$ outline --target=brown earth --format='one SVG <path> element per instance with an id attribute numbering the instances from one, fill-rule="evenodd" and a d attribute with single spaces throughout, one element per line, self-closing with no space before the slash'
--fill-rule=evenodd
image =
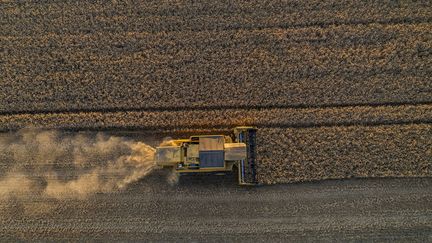
<path id="1" fill-rule="evenodd" d="M 130 186 L 124 191 L 112 193 L 97 194 L 85 200 L 70 199 L 62 200 L 40 200 L 39 195 L 30 194 L 27 198 L 6 203 L 0 200 L 0 240 L 5 241 L 138 241 L 179 242 L 203 241 L 208 242 L 249 242 L 324 241 L 328 242 L 341 241 L 356 241 L 427 242 L 432 239 L 432 178 L 415 178 L 351 180 L 330 180 L 317 183 L 302 183 L 249 188 L 236 187 L 234 180 L 221 183 L 221 178 L 191 178 L 175 187 L 171 187 L 164 183 L 164 178 L 159 171 Z"/>
<path id="2" fill-rule="evenodd" d="M 346 1 L 342 2 L 300 1 L 250 3 L 244 0 L 227 3 L 208 1 L 190 2 L 148 1 L 141 3 L 102 3 L 45 1 L 41 3 L 3 2 L 1 6 L 1 42 L 0 130 L 7 131 L 31 126 L 45 128 L 77 130 L 133 130 L 177 136 L 193 132 L 215 131 L 228 132 L 234 125 L 255 125 L 261 128 L 259 146 L 263 148 L 263 164 L 278 161 L 272 167 L 263 166 L 261 180 L 268 183 L 359 176 L 401 176 L 430 175 L 429 166 L 420 166 L 432 162 L 428 150 L 432 117 L 432 55 L 432 5 L 427 0 L 408 3 Z M 344 171 L 314 171 L 301 166 L 292 171 L 291 148 L 299 148 L 312 164 L 324 160 Z M 419 153 L 421 149 L 408 144 L 409 139 L 418 140 L 426 149 L 421 157 L 408 156 L 400 157 L 400 149 L 405 147 L 409 154 Z M 302 139 L 319 139 L 317 133 L 324 137 L 334 137 L 334 145 L 315 143 L 304 146 Z M 358 137 L 366 131 L 372 135 L 379 131 L 380 144 L 371 136 Z M 282 140 L 281 136 L 291 137 L 289 133 L 300 138 L 293 141 Z M 389 164 L 390 169 L 384 166 L 371 167 L 369 163 Z M 339 144 L 359 144 L 359 150 Z M 417 162 L 418 166 L 408 168 L 404 164 Z M 357 164 L 361 173 L 354 172 L 352 164 Z M 371 144 L 377 144 L 377 151 L 369 149 Z M 386 152 L 385 158 L 373 155 Z M 308 149 L 321 153 L 306 153 Z"/>

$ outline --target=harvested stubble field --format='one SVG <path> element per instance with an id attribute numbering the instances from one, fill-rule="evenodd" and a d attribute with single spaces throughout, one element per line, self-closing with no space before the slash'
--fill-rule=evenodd
<path id="1" fill-rule="evenodd" d="M 155 138 L 160 140 L 165 136 L 181 137 L 198 132 L 227 132 L 235 125 L 257 125 L 260 129 L 258 135 L 259 180 L 265 184 L 358 177 L 430 177 L 432 173 L 432 7 L 431 1 L 273 1 L 208 1 L 64 1 L 0 1 L 0 130 L 5 132 L 31 126 L 52 129 L 105 131 L 109 134 L 127 134 L 138 139 Z M 409 239 L 430 228 L 430 224 L 407 217 L 411 209 L 404 206 L 409 204 L 421 211 L 430 212 L 430 179 L 409 180 L 407 188 L 403 188 L 404 179 L 382 184 L 371 191 L 367 188 L 376 182 L 352 182 L 348 187 L 333 181 L 335 190 L 326 194 L 328 207 L 346 220 L 338 221 L 328 215 L 329 229 L 312 214 L 323 214 L 326 209 L 315 205 L 324 198 L 310 198 L 308 192 L 291 195 L 283 187 L 267 193 L 277 201 L 277 194 L 283 195 L 279 203 L 271 202 L 268 209 L 258 212 L 261 218 L 277 211 L 285 203 L 298 207 L 296 212 L 283 211 L 295 217 L 310 216 L 300 228 L 279 228 L 273 221 L 269 222 L 270 232 L 278 232 L 277 238 L 290 233 L 299 239 L 306 234 L 326 233 L 329 241 L 341 236 L 355 240 L 362 239 L 361 235 L 376 235 L 368 223 L 371 219 L 387 233 L 404 232 L 391 239 Z M 142 239 L 140 233 L 147 232 L 153 240 L 161 232 L 174 232 L 168 228 L 134 228 L 145 216 L 138 219 L 130 212 L 141 212 L 155 207 L 161 214 L 149 213 L 149 219 L 175 226 L 179 216 L 157 218 L 166 210 L 175 212 L 168 193 L 153 200 L 142 198 L 136 190 L 113 196 L 112 206 L 104 194 L 97 196 L 74 213 L 64 205 L 51 211 L 60 215 L 66 212 L 79 221 L 83 216 L 79 212 L 92 211 L 95 205 L 104 205 L 94 219 L 85 219 L 89 228 L 76 227 L 74 222 L 54 220 L 60 228 L 38 227 L 24 217 L 16 220 L 6 217 L 1 229 L 12 235 L 10 239 L 29 239 L 37 233 L 43 239 L 54 239 L 67 228 L 71 239 L 90 234 L 99 239 L 113 239 L 110 235 L 121 221 L 118 215 L 126 216 L 123 232 L 136 232 L 130 239 Z M 223 192 L 213 197 L 200 199 L 207 189 L 195 188 L 186 191 L 163 188 L 168 192 L 193 195 L 190 200 L 195 200 L 210 212 L 218 212 L 226 204 Z M 352 219 L 350 203 L 372 215 L 365 222 Z M 348 191 L 358 187 L 367 199 L 351 198 L 344 204 L 345 194 L 337 188 Z M 254 237 L 268 237 L 254 218 L 248 218 Z M 385 222 L 410 218 L 404 231 L 392 227 Z M 389 201 L 396 216 L 383 215 L 378 209 Z M 22 211 L 20 202 L 13 205 L 0 204 L 13 213 Z M 314 184 L 293 185 L 289 189 L 309 190 Z M 370 195 L 382 193 L 379 188 L 388 188 L 390 193 L 378 198 Z M 221 235 L 225 230 L 213 227 L 213 236 Z M 115 215 L 118 224 L 105 224 Z M 359 230 L 340 234 L 350 226 Z M 264 199 L 258 197 L 252 205 L 260 205 Z M 80 208 L 81 201 L 66 201 Z M 237 195 L 250 194 L 230 188 Z M 303 202 L 312 209 L 311 214 L 302 206 Z M 201 223 L 214 225 L 203 216 Z M 410 188 L 416 188 L 418 194 L 410 194 Z M 30 229 L 28 233 L 18 231 L 22 227 Z M 227 223 L 222 216 L 218 222 L 222 225 Z M 235 197 L 239 204 L 243 204 L 242 197 Z M 173 233 L 168 239 L 180 240 Z M 231 232 L 234 240 L 239 239 L 235 232 Z M 28 202 L 36 204 L 35 199 L 27 198 Z M 177 203 L 185 203 L 179 195 Z M 125 233 L 117 232 L 119 240 Z M 421 219 L 429 219 L 430 213 Z M 215 205 L 207 204 L 214 199 Z"/>
<path id="2" fill-rule="evenodd" d="M 42 3 L 30 2 L 7 2 L 1 4 L 1 58 L 0 129 L 13 130 L 30 126 L 73 129 L 131 129 L 159 131 L 166 133 L 171 130 L 216 128 L 226 130 L 234 125 L 249 124 L 276 129 L 283 134 L 295 131 L 331 133 L 326 127 L 353 126 L 337 133 L 342 141 L 347 139 L 356 140 L 352 134 L 360 133 L 368 126 L 390 125 L 395 132 L 412 127 L 413 133 L 424 134 L 430 127 L 432 112 L 432 32 L 432 8 L 429 0 L 406 3 L 378 2 L 265 1 L 253 4 L 247 1 L 222 2 L 204 1 L 192 2 L 148 1 L 141 3 L 94 3 L 71 1 L 47 1 Z M 289 167 L 290 161 L 274 146 L 273 150 L 265 150 L 280 166 L 268 167 L 264 175 L 288 173 L 289 178 L 273 180 L 262 178 L 263 182 L 270 182 L 332 178 L 336 176 L 321 174 L 308 176 L 275 170 Z M 370 171 L 358 176 L 395 175 L 428 175 L 431 171 L 419 166 L 417 173 Z M 260 147 L 276 142 L 284 144 L 288 154 L 291 144 L 260 132 L 268 140 L 260 140 Z M 388 164 L 406 163 L 417 160 L 398 160 L 398 146 L 387 158 Z M 362 144 L 374 143 L 369 137 L 364 137 Z M 358 158 L 366 156 L 368 149 L 357 153 Z M 430 163 L 432 157 L 426 153 L 423 159 Z M 408 124 L 424 124 L 421 129 Z M 317 153 L 315 159 L 321 161 L 323 155 Z M 343 163 L 354 163 L 347 157 Z M 341 151 L 335 141 L 335 151 Z M 317 150 L 321 148 L 319 144 L 314 144 Z M 385 147 L 385 132 L 382 141 Z"/>

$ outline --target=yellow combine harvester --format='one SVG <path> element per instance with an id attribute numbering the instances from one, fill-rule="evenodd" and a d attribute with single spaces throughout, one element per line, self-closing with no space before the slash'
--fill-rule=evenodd
<path id="1" fill-rule="evenodd" d="M 157 165 L 166 168 L 173 168 L 175 172 L 180 174 L 191 173 L 216 173 L 233 171 L 238 169 L 239 185 L 258 185 L 256 170 L 256 127 L 236 127 L 234 130 L 234 139 L 228 136 L 220 135 L 204 135 L 192 136 L 188 139 L 184 139 L 174 140 L 170 146 L 161 146 L 156 148 L 155 160 Z"/>

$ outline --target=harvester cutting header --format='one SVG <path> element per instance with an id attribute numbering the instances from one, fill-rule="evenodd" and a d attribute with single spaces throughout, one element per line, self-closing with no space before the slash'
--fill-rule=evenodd
<path id="1" fill-rule="evenodd" d="M 238 170 L 239 185 L 258 185 L 256 170 L 256 127 L 236 127 L 234 130 L 234 140 L 231 136 L 217 135 L 202 135 L 192 136 L 188 139 L 180 139 L 172 141 L 172 145 L 168 146 L 161 146 L 156 148 L 156 153 L 155 158 L 156 164 L 165 168 L 173 168 L 175 172 L 180 174 L 191 173 L 214 173 L 229 172 L 234 170 Z"/>

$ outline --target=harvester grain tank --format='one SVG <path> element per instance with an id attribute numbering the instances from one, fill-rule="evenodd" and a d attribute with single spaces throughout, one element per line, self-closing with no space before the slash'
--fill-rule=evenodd
<path id="1" fill-rule="evenodd" d="M 185 139 L 173 140 L 169 146 L 161 146 L 156 148 L 155 160 L 157 165 L 166 168 L 170 168 L 180 175 L 190 173 L 214 173 L 229 172 L 234 170 L 238 170 L 239 185 L 258 185 L 256 169 L 257 168 L 256 159 L 256 133 L 257 129 L 254 127 L 235 127 L 233 137 L 222 135 L 198 135 Z"/>

